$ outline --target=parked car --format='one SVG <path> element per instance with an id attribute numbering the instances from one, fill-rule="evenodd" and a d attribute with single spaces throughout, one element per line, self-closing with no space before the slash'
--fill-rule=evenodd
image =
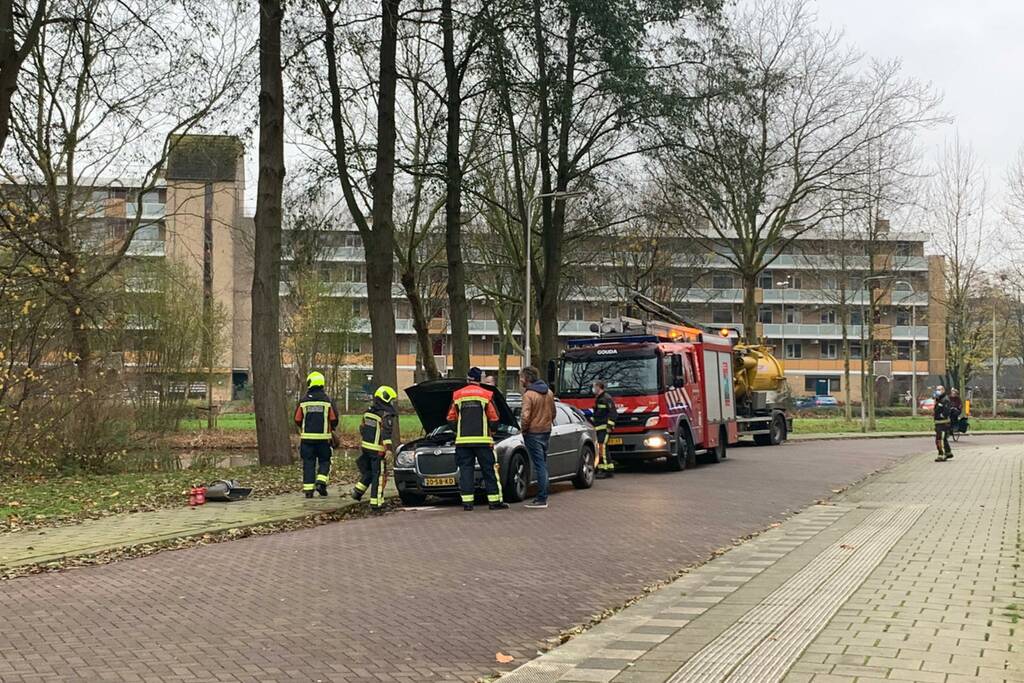
<path id="1" fill-rule="evenodd" d="M 927 411 L 930 413 L 934 410 L 935 402 L 934 398 L 929 397 L 921 400 L 919 404 L 919 410 L 923 411 Z"/>
<path id="2" fill-rule="evenodd" d="M 795 403 L 796 409 L 812 409 L 819 408 L 824 409 L 839 408 L 839 403 L 835 397 L 828 395 L 819 395 L 815 396 L 800 398 Z"/>
<path id="3" fill-rule="evenodd" d="M 464 380 L 438 379 L 424 382 L 405 389 L 427 435 L 401 445 L 396 452 L 394 477 L 401 501 L 406 505 L 423 505 L 428 496 L 457 497 L 460 493 L 454 443 L 455 435 L 446 418 L 454 392 L 467 384 Z M 596 433 L 580 412 L 565 404 L 556 403 L 556 415 L 549 446 L 548 468 L 551 481 L 571 480 L 576 488 L 585 489 L 593 486 Z M 500 481 L 506 502 L 517 502 L 525 499 L 529 487 L 535 480 L 516 417 L 519 402 L 510 405 L 500 391 L 493 390 L 494 402 L 499 414 L 499 425 L 494 435 L 496 456 L 499 464 Z M 476 490 L 484 490 L 478 465 L 475 474 Z"/>

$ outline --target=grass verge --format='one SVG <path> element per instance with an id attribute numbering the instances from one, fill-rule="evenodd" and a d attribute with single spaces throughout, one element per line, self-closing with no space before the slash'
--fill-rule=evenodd
<path id="1" fill-rule="evenodd" d="M 823 418 L 795 418 L 793 432 L 799 434 L 820 434 L 860 432 L 859 418 L 855 418 L 852 422 L 847 422 L 842 416 Z M 932 432 L 934 428 L 933 422 L 930 416 L 921 416 L 917 417 L 881 417 L 876 419 L 877 432 Z M 1024 418 L 989 418 L 971 417 L 970 422 L 970 431 L 1007 431 L 1024 430 Z"/>
<path id="2" fill-rule="evenodd" d="M 188 489 L 195 483 L 206 483 L 219 479 L 234 479 L 253 488 L 252 498 L 257 498 L 295 491 L 301 487 L 301 465 L 297 464 L 277 467 L 246 466 L 221 468 L 204 467 L 177 471 L 75 476 L 50 478 L 32 477 L 0 482 L 0 531 L 55 525 L 123 513 L 178 507 L 187 504 Z M 332 477 L 335 482 L 349 482 L 355 479 L 354 461 L 350 458 L 335 458 Z"/>

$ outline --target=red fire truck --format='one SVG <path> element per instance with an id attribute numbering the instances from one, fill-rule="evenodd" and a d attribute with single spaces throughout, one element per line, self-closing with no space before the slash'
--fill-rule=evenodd
<path id="1" fill-rule="evenodd" d="M 559 399 L 584 411 L 593 408 L 592 382 L 602 379 L 620 410 L 608 446 L 609 457 L 618 462 L 666 458 L 671 469 L 680 470 L 696 464 L 698 455 L 716 463 L 726 456 L 727 446 L 736 442 L 739 436 L 734 381 L 734 345 L 738 336 L 734 329 L 713 330 L 687 322 L 648 298 L 639 296 L 634 300 L 642 309 L 661 319 L 611 318 L 592 328 L 598 337 L 570 340 L 552 372 Z"/>

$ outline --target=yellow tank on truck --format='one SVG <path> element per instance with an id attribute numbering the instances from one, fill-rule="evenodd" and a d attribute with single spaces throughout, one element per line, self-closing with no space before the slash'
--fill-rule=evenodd
<path id="1" fill-rule="evenodd" d="M 763 346 L 738 343 L 734 348 L 735 361 L 734 366 L 734 385 L 737 398 L 744 398 L 749 392 L 758 391 L 769 391 L 782 392 L 785 385 L 785 376 L 782 363 Z"/>

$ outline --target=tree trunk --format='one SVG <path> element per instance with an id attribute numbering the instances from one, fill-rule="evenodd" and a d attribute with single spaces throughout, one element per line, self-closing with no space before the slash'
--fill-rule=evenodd
<path id="1" fill-rule="evenodd" d="M 402 284 L 411 310 L 413 325 L 416 335 L 423 369 L 428 379 L 440 378 L 440 374 L 433 353 L 432 342 L 429 332 L 429 324 L 424 312 L 422 300 L 416 287 L 415 275 L 407 271 L 402 274 Z"/>
<path id="2" fill-rule="evenodd" d="M 396 351 L 396 330 L 392 289 L 394 277 L 394 213 L 393 206 L 396 138 L 395 105 L 397 79 L 396 54 L 400 0 L 382 0 L 382 18 L 379 54 L 379 94 L 377 116 L 377 132 L 376 160 L 373 181 L 372 239 L 363 239 L 366 264 L 367 291 L 373 358 L 373 385 L 397 385 Z"/>
<path id="3" fill-rule="evenodd" d="M 281 0 L 260 0 L 260 33 L 259 158 L 257 204 L 254 220 L 255 229 L 252 298 L 252 361 L 254 400 L 260 465 L 281 465 L 290 462 L 287 414 L 284 401 L 284 379 L 281 364 L 281 347 L 279 327 L 280 309 L 280 266 L 282 246 L 281 222 L 282 214 L 281 199 L 285 172 L 283 142 L 284 136 L 284 110 L 281 56 L 281 26 L 284 10 Z"/>
<path id="4" fill-rule="evenodd" d="M 848 305 L 844 304 L 841 309 L 841 332 L 842 336 L 844 403 L 844 417 L 847 422 L 852 422 L 852 417 L 851 393 L 850 382 L 851 372 L 850 368 L 851 364 L 848 332 L 849 312 Z M 841 296 L 845 302 L 845 288 L 841 292 Z"/>
<path id="5" fill-rule="evenodd" d="M 85 318 L 81 307 L 74 298 L 68 300 L 66 308 L 68 315 L 68 322 L 70 329 L 71 350 L 75 355 L 75 361 L 78 381 L 82 388 L 88 388 L 92 374 L 93 364 L 92 349 Z"/>
<path id="6" fill-rule="evenodd" d="M 757 321 L 758 305 L 756 299 L 757 279 L 759 272 L 741 273 L 743 288 L 742 321 L 744 328 L 744 339 L 751 344 L 757 344 Z M 783 357 L 785 357 L 785 349 L 783 349 Z"/>
<path id="7" fill-rule="evenodd" d="M 469 371 L 470 357 L 469 314 L 466 296 L 465 271 L 461 249 L 462 222 L 461 218 L 462 204 L 461 200 L 463 176 L 460 153 L 461 121 L 461 95 L 462 79 L 455 64 L 454 32 L 452 6 L 452 0 L 441 0 L 441 18 L 443 37 L 443 58 L 446 80 L 446 203 L 445 240 L 448 272 L 446 286 L 449 305 L 454 375 L 463 378 Z"/>
<path id="8" fill-rule="evenodd" d="M 18 76 L 24 61 L 36 44 L 41 26 L 46 14 L 47 0 L 39 0 L 22 46 L 16 45 L 15 18 L 16 9 L 12 0 L 0 0 L 0 152 L 2 152 L 9 134 L 9 125 L 11 114 L 11 104 L 17 89 Z"/>

